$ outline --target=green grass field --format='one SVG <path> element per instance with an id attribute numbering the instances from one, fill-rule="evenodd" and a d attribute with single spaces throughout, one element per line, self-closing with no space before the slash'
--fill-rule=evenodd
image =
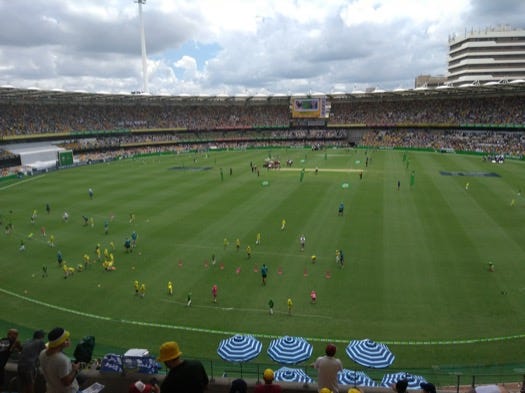
<path id="1" fill-rule="evenodd" d="M 387 343 L 396 356 L 394 370 L 503 365 L 522 368 L 525 357 L 525 237 L 525 198 L 517 192 L 525 186 L 525 162 L 508 161 L 500 165 L 483 162 L 479 156 L 407 152 L 408 166 L 401 151 L 329 150 L 324 153 L 298 149 L 270 151 L 282 160 L 294 159 L 294 167 L 269 172 L 261 167 L 270 150 L 259 150 L 145 157 L 70 169 L 18 180 L 0 181 L 0 211 L 3 223 L 13 222 L 14 233 L 0 235 L 0 297 L 2 312 L 0 327 L 18 327 L 26 339 L 36 327 L 48 330 L 57 325 L 70 329 L 74 343 L 87 334 L 96 336 L 98 354 L 132 348 L 147 348 L 154 354 L 163 341 L 176 339 L 187 356 L 219 361 L 216 350 L 219 341 L 235 333 L 250 333 L 263 340 L 263 352 L 255 361 L 270 362 L 266 350 L 270 339 L 284 335 L 306 336 L 314 346 L 314 357 L 322 354 L 326 341 L 335 341 L 346 368 L 359 369 L 343 352 L 351 339 L 369 338 Z M 96 243 L 108 248 L 110 240 L 115 243 L 115 271 L 107 272 L 96 262 L 65 280 L 55 256 L 60 249 L 69 265 L 76 266 L 87 252 L 94 261 Z M 126 253 L 122 243 L 135 229 L 139 236 L 135 252 Z M 42 226 L 55 237 L 57 247 L 51 248 L 39 233 Z M 145 298 L 134 296 L 133 280 L 146 283 Z M 258 269 L 263 262 L 269 266 L 268 283 L 263 287 Z M 335 249 L 343 249 L 346 263 L 342 270 L 335 264 Z M 94 218 L 95 228 L 83 226 L 82 214 Z M 218 303 L 212 303 L 211 285 L 218 284 Z M 268 315 L 268 299 L 274 299 L 276 315 Z M 287 315 L 286 302 L 290 296 L 294 303 L 292 316 Z M 299 235 L 306 235 L 306 251 L 300 252 Z M 318 304 L 310 304 L 309 292 L 317 290 Z M 250 161 L 260 167 L 260 177 L 250 171 Z M 337 216 L 339 202 L 345 201 L 344 217 Z M 167 281 L 174 283 L 174 295 L 167 296 Z M 463 176 L 444 176 L 439 171 L 462 172 Z M 39 210 L 35 225 L 29 221 L 33 209 Z M 102 223 L 113 216 L 107 236 Z M 68 223 L 60 220 L 65 209 L 71 215 Z M 192 307 L 186 307 L 186 295 L 192 291 Z M 261 232 L 263 244 L 255 245 L 256 233 Z M 42 265 L 47 265 L 49 276 L 42 279 Z M 249 244 L 254 252 L 248 260 L 245 249 Z M 488 261 L 495 263 L 495 273 L 488 272 Z M 136 224 L 129 224 L 130 212 L 136 215 Z M 280 231 L 281 219 L 287 219 L 286 230 Z M 20 241 L 25 240 L 26 251 L 19 252 Z M 211 254 L 217 255 L 217 265 L 211 266 Z M 235 238 L 241 241 L 240 252 L 235 250 Z M 87 195 L 90 186 L 95 191 L 93 200 Z M 311 264 L 311 254 L 317 255 L 317 263 Z M 300 172 L 303 167 L 307 169 L 302 182 Z M 415 182 L 409 185 L 412 170 Z M 52 213 L 44 211 L 48 202 Z M 230 246 L 222 246 L 226 236 Z M 492 172 L 499 176 L 480 176 Z"/>

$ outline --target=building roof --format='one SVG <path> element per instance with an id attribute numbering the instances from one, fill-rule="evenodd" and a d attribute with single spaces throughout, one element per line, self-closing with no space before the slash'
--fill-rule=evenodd
<path id="1" fill-rule="evenodd" d="M 201 95 L 197 96 L 183 95 L 161 95 L 118 93 L 94 93 L 79 91 L 66 91 L 57 89 L 49 90 L 43 90 L 35 88 L 22 89 L 11 86 L 0 86 L 0 104 L 55 105 L 123 105 L 170 106 L 179 105 L 183 106 L 202 105 L 227 105 L 244 104 L 264 105 L 273 104 L 281 105 L 289 103 L 292 97 L 297 97 L 297 95 L 245 95 L 229 96 L 223 95 L 215 96 Z M 334 92 L 324 94 L 330 102 L 366 101 L 403 100 L 443 99 L 461 97 L 478 97 L 512 95 L 525 96 L 525 80 L 514 80 L 484 83 L 473 83 L 456 86 L 450 85 L 444 85 L 433 88 L 421 87 L 410 89 L 396 89 L 389 91 L 382 90 L 345 92 Z M 305 93 L 299 96 L 306 97 L 310 95 Z"/>

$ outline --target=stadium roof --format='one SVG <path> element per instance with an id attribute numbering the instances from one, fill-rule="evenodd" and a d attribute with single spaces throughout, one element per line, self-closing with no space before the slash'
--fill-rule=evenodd
<path id="1" fill-rule="evenodd" d="M 108 105 L 226 105 L 236 103 L 245 104 L 250 103 L 283 104 L 290 101 L 291 97 L 304 97 L 315 96 L 309 93 L 288 95 L 277 94 L 273 95 L 254 95 L 240 94 L 235 96 L 219 95 L 204 95 L 192 96 L 187 94 L 173 95 L 160 95 L 104 92 L 92 93 L 84 91 L 67 91 L 59 89 L 43 90 L 36 88 L 18 88 L 8 85 L 2 85 L 0 89 L 0 104 L 47 104 Z M 448 98 L 469 97 L 525 96 L 525 80 L 514 80 L 512 81 L 491 82 L 484 84 L 476 83 L 457 86 L 444 85 L 434 88 L 419 87 L 414 89 L 396 89 L 391 91 L 377 90 L 368 92 L 356 91 L 350 93 L 342 92 L 335 92 L 323 94 L 332 102 L 400 100 L 444 99 Z M 324 93 L 315 93 L 316 98 Z"/>

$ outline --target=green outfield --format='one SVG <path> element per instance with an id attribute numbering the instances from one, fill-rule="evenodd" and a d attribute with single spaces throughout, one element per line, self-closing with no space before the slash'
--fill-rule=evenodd
<path id="1" fill-rule="evenodd" d="M 1 328 L 18 327 L 26 339 L 34 328 L 68 327 L 75 342 L 87 334 L 97 337 L 96 353 L 146 347 L 155 354 L 162 341 L 177 340 L 187 356 L 215 360 L 218 341 L 235 333 L 250 333 L 263 340 L 263 352 L 256 361 L 269 362 L 265 349 L 272 338 L 284 335 L 306 336 L 314 346 L 314 356 L 321 354 L 327 341 L 337 342 L 346 368 L 359 368 L 342 351 L 350 340 L 366 338 L 387 343 L 396 356 L 394 369 L 462 367 L 484 365 L 522 366 L 525 355 L 525 198 L 520 189 L 525 187 L 525 162 L 513 161 L 492 165 L 478 156 L 400 151 L 330 149 L 321 152 L 299 149 L 274 149 L 140 157 L 0 182 L 0 213 L 2 217 L 0 276 Z M 96 244 L 109 249 L 113 240 L 116 271 L 105 271 L 100 262 L 93 263 L 66 279 L 55 258 L 59 249 L 69 266 L 81 265 L 86 252 L 94 262 Z M 261 166 L 268 155 L 294 161 L 293 167 L 269 171 Z M 123 245 L 134 229 L 138 235 L 137 248 L 128 254 Z M 335 249 L 343 249 L 346 263 L 341 269 L 335 263 Z M 133 280 L 146 284 L 144 299 L 134 293 Z M 262 286 L 259 268 L 264 262 L 269 268 L 267 285 Z M 211 286 L 218 285 L 218 303 L 212 303 Z M 268 315 L 268 299 L 275 301 L 275 315 Z M 299 235 L 307 237 L 305 251 L 300 250 Z M 310 290 L 318 292 L 317 304 L 310 303 Z M 167 295 L 167 281 L 173 281 L 174 296 Z M 287 298 L 293 299 L 292 315 L 287 315 Z M 336 214 L 341 200 L 345 205 L 344 217 Z M 10 235 L 3 232 L 9 221 L 15 227 Z M 192 292 L 192 306 L 186 307 L 187 293 Z M 84 227 L 83 214 L 95 222 Z M 34 224 L 30 220 L 34 208 L 39 212 Z M 104 235 L 104 221 L 109 220 L 109 233 Z M 250 244 L 253 255 L 248 259 L 245 248 Z M 250 170 L 250 162 L 258 166 L 259 174 Z M 62 220 L 63 211 L 69 212 L 69 223 Z M 46 244 L 52 234 L 57 247 Z M 256 234 L 261 233 L 261 245 L 255 245 Z M 42 277 L 42 265 L 48 268 L 48 277 Z M 88 188 L 94 189 L 94 199 L 89 199 Z M 489 273 L 488 262 L 494 263 L 495 271 Z M 130 213 L 135 215 L 136 223 L 129 223 Z M 236 250 L 235 239 L 240 238 L 241 248 Z M 286 219 L 286 230 L 280 229 L 282 219 Z M 45 227 L 47 238 L 41 236 L 41 227 Z M 26 251 L 18 250 L 22 240 Z M 46 214 L 46 202 L 52 209 Z"/>

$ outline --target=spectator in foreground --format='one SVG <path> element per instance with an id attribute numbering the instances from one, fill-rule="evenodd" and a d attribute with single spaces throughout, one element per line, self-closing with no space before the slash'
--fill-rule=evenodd
<path id="1" fill-rule="evenodd" d="M 202 393 L 208 386 L 209 380 L 205 370 L 201 362 L 194 360 L 184 360 L 180 358 L 182 354 L 177 343 L 173 341 L 162 343 L 160 350 L 160 354 L 157 360 L 164 363 L 169 370 L 168 374 L 163 381 L 160 388 L 160 393 L 173 393 L 177 392 L 194 393 Z"/>
<path id="2" fill-rule="evenodd" d="M 247 388 L 248 390 L 247 383 L 242 379 L 236 379 L 232 382 L 229 393 L 247 393 Z"/>
<path id="3" fill-rule="evenodd" d="M 35 387 L 35 382 L 38 371 L 39 362 L 38 361 L 40 353 L 45 349 L 45 345 L 44 338 L 46 333 L 42 330 L 38 330 L 33 333 L 33 337 L 22 345 L 22 349 L 17 368 L 17 375 L 19 391 L 22 393 L 34 393 Z"/>
<path id="4" fill-rule="evenodd" d="M 268 368 L 264 370 L 263 375 L 264 384 L 260 384 L 255 387 L 254 393 L 281 393 L 282 389 L 280 385 L 273 383 L 274 379 L 274 374 L 273 370 Z"/>
<path id="5" fill-rule="evenodd" d="M 337 376 L 338 372 L 343 370 L 342 362 L 337 358 L 335 358 L 336 346 L 332 344 L 328 344 L 325 350 L 325 356 L 318 357 L 312 366 L 318 371 L 318 391 L 320 392 L 322 388 L 326 388 L 335 393 L 339 393 L 338 381 Z"/>
<path id="6" fill-rule="evenodd" d="M 6 337 L 0 340 L 0 390 L 4 384 L 5 366 L 8 360 L 13 353 L 21 350 L 21 345 L 18 339 L 18 329 L 8 329 Z"/>
<path id="7" fill-rule="evenodd" d="M 80 363 L 72 363 L 70 359 L 63 353 L 64 349 L 70 346 L 70 333 L 66 330 L 60 327 L 56 327 L 48 333 L 48 340 L 47 349 L 43 350 L 39 356 L 40 366 L 46 382 L 46 391 L 56 393 L 77 393 L 79 390 L 79 385 L 76 378 L 79 372 Z"/>
<path id="8" fill-rule="evenodd" d="M 434 384 L 430 383 L 421 383 L 420 386 L 424 393 L 436 393 L 436 389 Z"/>
<path id="9" fill-rule="evenodd" d="M 392 385 L 392 389 L 398 393 L 405 393 L 407 392 L 408 382 L 406 379 L 400 379 L 402 380 L 398 380 L 395 384 Z"/>

